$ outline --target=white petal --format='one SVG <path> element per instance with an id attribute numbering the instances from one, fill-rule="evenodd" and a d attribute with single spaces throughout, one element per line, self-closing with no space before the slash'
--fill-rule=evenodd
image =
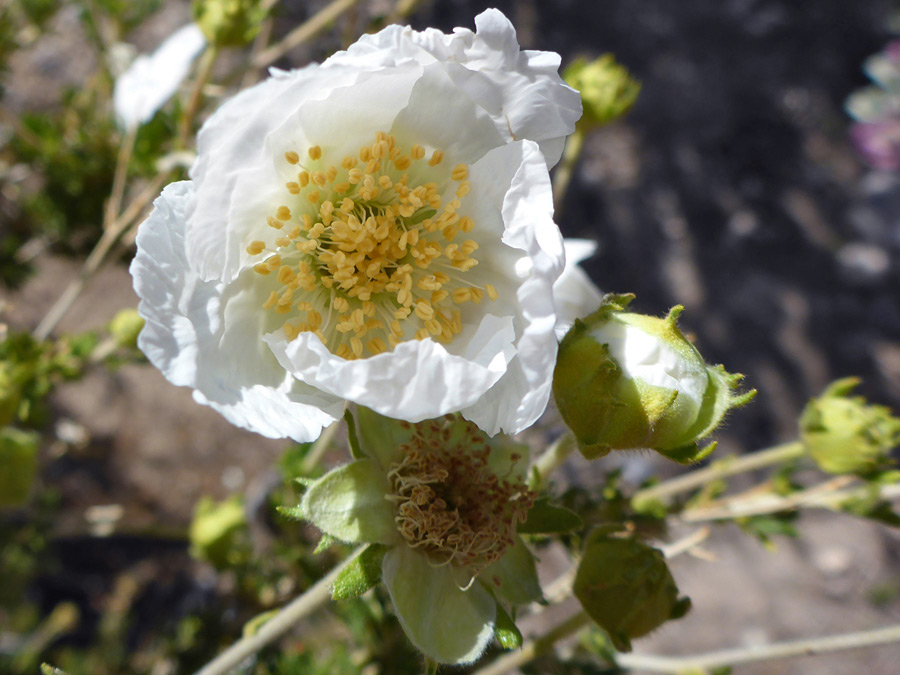
<path id="1" fill-rule="evenodd" d="M 388 590 L 397 616 L 405 632 L 416 647 L 426 655 L 441 663 L 470 664 L 481 655 L 492 637 L 496 611 L 495 601 L 479 583 L 473 583 L 464 591 L 457 586 L 452 571 L 448 566 L 434 567 L 423 554 L 404 545 L 397 545 L 387 551 L 382 565 L 383 581 Z"/>
<path id="2" fill-rule="evenodd" d="M 204 48 L 206 43 L 204 35 L 197 25 L 192 23 L 179 29 L 167 39 L 150 55 L 139 55 L 129 68 L 116 80 L 113 97 L 115 113 L 119 124 L 126 129 L 132 129 L 150 120 L 158 109 L 174 94 L 188 73 L 192 62 Z"/>
<path id="3" fill-rule="evenodd" d="M 273 438 L 288 436 L 300 442 L 314 440 L 323 428 L 342 415 L 343 401 L 298 382 L 285 373 L 260 339 L 260 326 L 245 320 L 247 297 L 239 288 L 203 281 L 189 263 L 185 253 L 184 228 L 187 214 L 193 209 L 194 195 L 192 182 L 169 184 L 155 203 L 153 212 L 140 227 L 137 238 L 138 252 L 131 266 L 136 291 L 141 299 L 139 310 L 147 323 L 139 338 L 139 347 L 173 384 L 193 387 L 195 399 L 216 409 L 234 424 Z M 255 317 L 262 317 L 264 312 L 254 311 Z"/>
<path id="4" fill-rule="evenodd" d="M 477 32 L 458 27 L 451 36 L 431 28 L 421 32 L 405 27 L 391 26 L 373 35 L 364 36 L 346 51 L 337 53 L 325 62 L 326 66 L 344 64 L 365 68 L 377 68 L 411 61 L 426 64 L 436 61 L 443 64 L 454 83 L 474 102 L 489 113 L 498 132 L 506 142 L 526 139 L 538 142 L 548 167 L 555 165 L 562 153 L 565 137 L 574 131 L 574 125 L 582 113 L 580 95 L 563 82 L 558 73 L 559 56 L 550 52 L 520 51 L 514 27 L 499 10 L 489 9 L 475 18 Z"/>
<path id="5" fill-rule="evenodd" d="M 394 350 L 364 359 L 349 361 L 329 352 L 318 338 L 305 332 L 289 343 L 281 330 L 264 337 L 280 363 L 297 378 L 324 391 L 357 403 L 389 417 L 415 422 L 456 411 L 471 404 L 501 378 L 513 353 L 514 330 L 512 318 L 487 315 L 477 327 L 470 326 L 453 340 L 453 346 L 465 345 L 466 349 L 462 354 L 452 354 L 443 346 L 430 339 L 401 342 Z"/>
<path id="6" fill-rule="evenodd" d="M 590 257 L 595 253 L 597 246 L 596 242 L 580 239 L 567 239 L 564 241 L 566 256 L 566 262 L 563 272 L 553 287 L 553 295 L 556 306 L 557 318 L 555 330 L 558 340 L 562 338 L 573 324 L 575 319 L 582 318 L 597 310 L 601 305 L 603 294 L 586 273 L 577 265 L 583 260 Z"/>
<path id="7" fill-rule="evenodd" d="M 549 177 L 541 154 L 535 142 L 523 141 L 494 150 L 471 168 L 471 183 L 479 186 L 479 199 L 487 184 L 509 182 L 502 202 L 503 244 L 520 253 L 520 260 L 529 264 L 516 266 L 522 277 L 516 290 L 516 356 L 510 363 L 504 376 L 479 400 L 462 411 L 463 415 L 491 435 L 499 432 L 516 433 L 531 425 L 543 412 L 549 399 L 557 342 L 553 330 L 556 320 L 552 289 L 564 266 L 564 254 L 561 234 L 552 219 L 552 197 Z M 482 256 L 487 262 L 499 259 L 499 253 L 492 250 Z M 476 219 L 477 227 L 489 221 L 485 213 Z"/>

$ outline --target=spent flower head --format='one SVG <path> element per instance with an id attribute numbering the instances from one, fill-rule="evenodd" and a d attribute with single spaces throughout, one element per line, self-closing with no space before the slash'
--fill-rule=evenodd
<path id="1" fill-rule="evenodd" d="M 894 417 L 889 407 L 869 404 L 864 397 L 850 395 L 860 382 L 858 378 L 850 377 L 835 381 L 818 397 L 811 400 L 802 413 L 800 420 L 800 437 L 810 455 L 823 471 L 836 474 L 850 473 L 865 474 L 884 468 L 892 463 L 890 452 L 900 444 L 900 418 Z"/>
<path id="2" fill-rule="evenodd" d="M 499 610 L 497 603 L 517 605 L 541 598 L 532 556 L 515 530 L 534 503 L 534 494 L 526 487 L 527 449 L 502 437 L 490 439 L 473 424 L 455 415 L 413 424 L 388 419 L 361 408 L 359 417 L 361 459 L 337 468 L 309 485 L 298 508 L 283 511 L 307 520 L 328 535 L 347 542 L 381 544 L 385 549 L 380 575 L 390 595 L 399 620 L 412 642 L 426 655 L 442 663 L 468 663 L 478 658 L 492 635 Z"/>
<path id="3" fill-rule="evenodd" d="M 413 423 L 457 410 L 489 433 L 519 431 L 534 422 L 546 406 L 556 349 L 553 286 L 564 266 L 563 240 L 553 220 L 548 167 L 555 163 L 580 111 L 578 96 L 557 76 L 557 55 L 519 50 L 512 25 L 500 12 L 491 9 L 476 17 L 477 34 L 460 28 L 453 35 L 394 26 L 367 37 L 321 64 L 281 73 L 227 101 L 201 128 L 192 180 L 167 186 L 139 233 L 132 271 L 147 325 L 138 344 L 173 383 L 194 387 L 196 400 L 214 407 L 234 423 L 268 436 L 310 440 L 342 413 L 346 399 Z"/>
<path id="4" fill-rule="evenodd" d="M 742 376 L 729 374 L 720 366 L 709 366 L 679 329 L 676 322 L 682 308 L 676 307 L 663 319 L 624 311 L 632 296 L 607 295 L 598 311 L 576 323 L 562 341 L 554 374 L 554 395 L 561 415 L 578 440 L 581 451 L 588 458 L 602 456 L 613 450 L 648 448 L 682 463 L 699 461 L 713 450 L 713 444 L 701 449 L 697 444 L 721 423 L 728 410 L 746 403 L 755 395 L 755 391 L 737 395 L 733 392 Z"/>

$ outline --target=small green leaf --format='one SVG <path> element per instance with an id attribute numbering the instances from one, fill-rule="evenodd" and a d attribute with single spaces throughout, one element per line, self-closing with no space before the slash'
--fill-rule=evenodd
<path id="1" fill-rule="evenodd" d="M 551 505 L 547 496 L 536 500 L 532 509 L 528 512 L 526 521 L 518 526 L 517 531 L 521 534 L 556 534 L 569 532 L 581 528 L 583 523 L 580 517 L 572 511 L 563 507 Z"/>
<path id="2" fill-rule="evenodd" d="M 497 604 L 497 613 L 494 631 L 494 635 L 497 640 L 504 649 L 511 650 L 521 648 L 524 638 L 512 619 L 499 602 Z"/>
<path id="3" fill-rule="evenodd" d="M 357 598 L 380 582 L 382 573 L 382 563 L 387 547 L 379 544 L 371 544 L 359 556 L 342 571 L 335 581 L 332 590 L 332 600 L 338 600 Z"/>
<path id="4" fill-rule="evenodd" d="M 242 636 L 247 637 L 255 635 L 263 625 L 276 616 L 281 610 L 277 608 L 259 614 L 254 617 L 244 624 L 242 631 Z"/>
<path id="5" fill-rule="evenodd" d="M 348 438 L 351 454 L 354 459 L 360 459 L 364 457 L 364 455 L 360 450 L 354 418 L 349 408 L 346 408 L 344 414 L 344 419 L 347 426 Z"/>
<path id="6" fill-rule="evenodd" d="M 58 668 L 52 666 L 46 663 L 42 663 L 40 666 L 41 675 L 68 675 L 66 672 Z"/>
<path id="7" fill-rule="evenodd" d="M 0 506 L 19 506 L 26 502 L 37 472 L 39 435 L 35 432 L 20 430 L 10 427 L 0 429 Z"/>

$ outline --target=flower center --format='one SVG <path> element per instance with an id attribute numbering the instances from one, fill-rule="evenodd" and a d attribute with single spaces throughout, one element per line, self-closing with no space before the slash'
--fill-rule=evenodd
<path id="1" fill-rule="evenodd" d="M 438 563 L 465 567 L 475 574 L 500 558 L 513 542 L 517 523 L 523 522 L 536 496 L 518 477 L 508 480 L 497 475 L 487 463 L 491 452 L 483 435 L 474 424 L 451 416 L 413 425 L 413 439 L 403 447 L 404 457 L 390 467 L 387 475 L 392 488 L 386 498 L 397 506 L 395 521 L 401 534 L 410 546 L 425 551 Z M 510 458 L 515 462 L 520 456 L 514 455 Z"/>
<path id="2" fill-rule="evenodd" d="M 456 243 L 457 236 L 474 230 L 474 220 L 457 212 L 472 188 L 465 163 L 448 170 L 442 168 L 443 153 L 435 148 L 426 161 L 426 149 L 417 143 L 406 152 L 389 133 L 377 132 L 374 143 L 362 146 L 357 156 L 345 156 L 338 167 L 325 162 L 319 145 L 307 149 L 308 162 L 292 150 L 283 155 L 288 164 L 299 170 L 295 179 L 285 183 L 285 200 L 266 221 L 278 233 L 273 242 L 253 241 L 245 248 L 250 255 L 263 257 L 253 270 L 277 281 L 262 307 L 285 317 L 283 328 L 289 341 L 303 332 L 314 332 L 333 353 L 349 360 L 382 353 L 407 339 L 431 338 L 446 343 L 463 330 L 460 304 L 498 298 L 492 284 L 476 285 L 466 274 L 479 263 L 473 255 L 480 246 L 471 238 Z"/>

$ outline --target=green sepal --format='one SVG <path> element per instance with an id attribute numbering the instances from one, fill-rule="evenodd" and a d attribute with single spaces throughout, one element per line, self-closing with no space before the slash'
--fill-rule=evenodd
<path id="1" fill-rule="evenodd" d="M 337 467 L 313 483 L 304 494 L 299 507 L 304 518 L 325 533 L 345 542 L 362 543 L 394 543 L 399 535 L 394 520 L 394 509 L 385 496 L 391 491 L 386 476 L 374 460 L 365 458 Z"/>
<path id="2" fill-rule="evenodd" d="M 356 415 L 357 429 L 361 452 L 378 463 L 385 472 L 399 457 L 401 446 L 409 442 L 412 436 L 410 425 L 383 416 L 363 406 L 357 406 Z"/>
<path id="3" fill-rule="evenodd" d="M 357 598 L 380 582 L 382 574 L 382 564 L 387 547 L 380 544 L 371 544 L 338 575 L 332 587 L 332 600 L 339 600 Z"/>
<path id="4" fill-rule="evenodd" d="M 478 578 L 495 595 L 513 605 L 520 605 L 544 600 L 537 573 L 534 556 L 520 536 L 516 535 L 513 543 L 505 552 L 501 558 L 482 570 Z"/>
<path id="5" fill-rule="evenodd" d="M 593 621 L 606 631 L 618 651 L 631 651 L 631 640 L 645 635 L 669 620 L 683 617 L 690 608 L 690 599 L 678 597 L 678 590 L 661 552 L 636 540 L 611 537 L 601 531 L 589 539 L 573 585 L 574 594 Z"/>
<path id="6" fill-rule="evenodd" d="M 322 534 L 322 535 L 316 547 L 313 552 L 316 556 L 322 553 L 339 541 L 336 538 L 328 534 Z"/>
<path id="7" fill-rule="evenodd" d="M 344 420 L 347 426 L 348 439 L 351 455 L 354 459 L 360 459 L 364 457 L 360 449 L 359 443 L 357 435 L 355 422 L 352 414 L 349 408 L 346 408 L 344 412 Z"/>
<path id="8" fill-rule="evenodd" d="M 520 648 L 523 642 L 523 636 L 513 620 L 505 610 L 500 602 L 496 603 L 496 622 L 494 628 L 494 636 L 503 649 L 512 650 Z"/>
<path id="9" fill-rule="evenodd" d="M 277 608 L 258 614 L 245 623 L 242 629 L 242 637 L 249 637 L 255 635 L 263 625 L 280 613 L 281 609 Z"/>
<path id="10" fill-rule="evenodd" d="M 294 481 L 305 489 L 309 488 L 316 480 L 315 478 L 309 477 L 300 476 L 295 478 Z"/>
<path id="11" fill-rule="evenodd" d="M 299 506 L 294 507 L 276 506 L 276 511 L 288 518 L 294 520 L 306 521 L 307 519 Z"/>
<path id="12" fill-rule="evenodd" d="M 526 521 L 518 525 L 517 530 L 519 534 L 558 534 L 570 532 L 581 528 L 583 524 L 581 518 L 575 512 L 563 507 L 552 505 L 548 497 L 543 497 L 536 500 L 533 506 L 528 512 Z"/>

